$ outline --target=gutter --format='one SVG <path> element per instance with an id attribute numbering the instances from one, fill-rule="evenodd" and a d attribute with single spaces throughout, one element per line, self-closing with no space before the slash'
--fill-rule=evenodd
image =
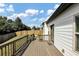
<path id="1" fill-rule="evenodd" d="M 72 5 L 74 4 L 72 3 L 62 3 L 56 10 L 49 18 L 47 21 L 47 24 L 51 22 L 52 21 L 63 12 Z"/>

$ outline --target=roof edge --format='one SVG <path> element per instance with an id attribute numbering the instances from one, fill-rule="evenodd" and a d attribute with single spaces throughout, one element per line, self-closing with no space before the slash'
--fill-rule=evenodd
<path id="1" fill-rule="evenodd" d="M 56 10 L 49 18 L 47 21 L 47 24 L 53 20 L 63 12 L 69 7 L 75 3 L 64 3 L 60 4 L 60 5 Z"/>

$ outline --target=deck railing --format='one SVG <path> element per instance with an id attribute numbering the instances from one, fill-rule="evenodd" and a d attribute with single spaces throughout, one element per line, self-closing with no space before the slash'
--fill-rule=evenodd
<path id="1" fill-rule="evenodd" d="M 18 36 L 14 38 L 5 42 L 1 44 L 0 45 L 0 56 L 11 56 L 22 55 L 22 54 L 24 51 L 28 46 L 31 42 L 32 41 L 30 37 L 26 36 L 19 36 L 21 37 Z"/>
<path id="2" fill-rule="evenodd" d="M 39 35 L 37 38 L 40 40 L 49 40 L 50 36 L 51 35 Z"/>

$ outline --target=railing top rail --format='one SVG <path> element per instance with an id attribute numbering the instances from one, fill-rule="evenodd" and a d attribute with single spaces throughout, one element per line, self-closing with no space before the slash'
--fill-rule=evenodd
<path id="1" fill-rule="evenodd" d="M 12 39 L 0 44 L 0 47 L 4 46 L 13 42 L 18 40 L 27 36 L 28 35 L 24 35 L 22 36 L 18 36 L 14 38 L 12 38 Z"/>
<path id="2" fill-rule="evenodd" d="M 52 36 L 50 35 L 38 35 L 41 36 Z"/>

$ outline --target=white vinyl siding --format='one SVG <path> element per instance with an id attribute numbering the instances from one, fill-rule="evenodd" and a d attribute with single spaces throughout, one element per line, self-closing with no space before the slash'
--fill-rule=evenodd
<path id="1" fill-rule="evenodd" d="M 54 24 L 54 44 L 56 47 L 63 55 L 68 56 L 74 56 L 72 55 L 77 56 L 79 56 L 79 51 L 75 51 L 73 47 L 73 43 L 74 45 L 73 41 L 77 39 L 74 39 L 75 34 L 74 33 L 74 29 L 75 31 L 74 26 L 74 21 L 75 23 L 74 19 L 74 15 L 78 13 L 79 13 L 79 4 L 75 4 L 70 7 L 65 11 L 57 17 L 51 22 L 47 25 L 50 26 L 53 24 Z M 64 50 L 64 53 L 61 51 Z"/>
<path id="2" fill-rule="evenodd" d="M 73 22 L 72 18 L 70 18 L 64 21 L 62 21 L 55 23 L 54 34 L 55 35 L 54 38 L 55 42 L 54 40 L 54 44 L 62 53 L 63 48 L 64 49 L 64 53 L 62 54 L 67 55 L 69 55 L 65 52 L 68 52 L 70 56 L 71 52 L 70 54 L 69 51 L 72 50 L 72 43 L 73 45 L 72 41 L 73 37 L 72 38 L 73 34 L 73 28 L 72 24 Z M 57 42 L 58 40 L 58 44 Z M 70 21 L 70 19 L 71 19 L 71 20 Z"/>

